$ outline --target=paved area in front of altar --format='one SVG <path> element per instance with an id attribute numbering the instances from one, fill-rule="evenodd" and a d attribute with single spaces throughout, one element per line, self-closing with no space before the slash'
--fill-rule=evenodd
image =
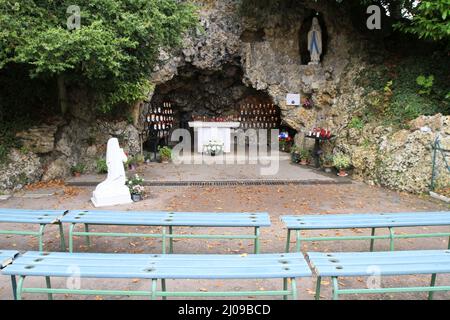
<path id="1" fill-rule="evenodd" d="M 181 164 L 171 163 L 165 164 L 153 162 L 139 166 L 135 171 L 128 171 L 127 175 L 136 173 L 143 177 L 145 181 L 150 183 L 159 182 L 163 183 L 172 182 L 234 181 L 238 182 L 267 180 L 270 181 L 286 181 L 296 182 L 300 184 L 324 184 L 328 183 L 332 184 L 349 183 L 348 179 L 338 177 L 334 174 L 327 174 L 320 169 L 309 166 L 303 166 L 291 163 L 289 155 L 284 153 L 280 153 L 279 161 L 265 162 L 271 158 L 250 162 L 238 164 L 236 160 L 234 163 L 221 162 L 220 158 L 211 159 L 211 157 L 205 158 L 203 163 L 197 157 L 192 164 Z M 72 178 L 67 181 L 69 185 L 88 186 L 96 185 L 105 179 L 105 175 L 87 174 L 80 177 Z"/>

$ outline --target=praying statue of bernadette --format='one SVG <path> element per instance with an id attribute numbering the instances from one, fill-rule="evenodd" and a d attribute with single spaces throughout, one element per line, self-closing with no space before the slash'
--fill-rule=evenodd
<path id="1" fill-rule="evenodd" d="M 132 203 L 131 196 L 129 189 L 126 185 L 126 178 L 124 164 L 127 160 L 127 157 L 122 148 L 121 149 L 117 138 L 112 138 L 108 140 L 107 147 L 106 161 L 108 169 L 107 178 L 97 186 L 91 199 L 95 207 L 116 205 L 121 204 Z"/>

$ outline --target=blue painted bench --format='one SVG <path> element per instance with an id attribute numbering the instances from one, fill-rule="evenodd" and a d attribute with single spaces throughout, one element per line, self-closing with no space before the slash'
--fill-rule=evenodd
<path id="1" fill-rule="evenodd" d="M 162 253 L 166 253 L 166 239 L 169 239 L 169 252 L 173 254 L 173 238 L 180 238 L 226 239 L 250 239 L 254 240 L 254 252 L 259 254 L 260 240 L 260 227 L 270 226 L 270 219 L 268 213 L 203 213 L 181 212 L 149 212 L 127 211 L 109 211 L 71 210 L 60 220 L 64 223 L 70 223 L 69 232 L 69 251 L 73 253 L 73 236 L 86 236 L 86 245 L 90 245 L 89 236 L 132 237 L 162 238 Z M 174 227 L 247 227 L 254 228 L 254 234 L 250 235 L 222 235 L 200 234 L 176 234 L 172 231 Z M 89 225 L 110 225 L 133 226 L 162 226 L 162 233 L 153 234 L 147 233 L 129 233 L 97 232 L 89 231 Z M 84 224 L 84 231 L 75 231 L 74 229 L 77 224 Z"/>
<path id="2" fill-rule="evenodd" d="M 0 250 L 0 270 L 4 268 L 13 262 L 14 258 L 19 254 L 19 252 L 15 250 Z M 16 281 L 15 276 L 11 276 L 11 279 L 13 294 L 14 299 L 16 296 Z"/>
<path id="3" fill-rule="evenodd" d="M 17 256 L 19 252 L 15 250 L 0 250 L 0 269 L 2 269 L 11 263 L 12 263 L 13 259 Z"/>
<path id="4" fill-rule="evenodd" d="M 177 296 L 207 297 L 220 296 L 278 296 L 297 298 L 296 277 L 309 277 L 313 274 L 301 253 L 268 254 L 214 255 L 195 254 L 191 255 L 181 254 L 148 254 L 66 253 L 26 252 L 3 270 L 4 274 L 18 277 L 16 297 L 21 300 L 23 293 L 46 293 L 51 300 L 53 294 L 149 296 L 153 299 L 158 297 Z M 283 289 L 268 291 L 242 291 L 208 292 L 195 291 L 191 292 L 167 291 L 165 279 L 264 279 L 275 278 L 283 279 Z M 89 290 L 74 286 L 70 288 L 51 288 L 51 277 L 80 278 L 103 278 L 144 279 L 152 280 L 148 291 L 102 290 Z M 46 288 L 31 288 L 23 286 L 25 278 L 34 276 L 46 278 Z M 161 290 L 157 286 L 157 280 L 161 280 Z"/>
<path id="5" fill-rule="evenodd" d="M 47 225 L 56 224 L 59 226 L 61 250 L 65 251 L 65 246 L 63 228 L 60 222 L 61 217 L 68 211 L 64 210 L 42 210 L 20 209 L 10 209 L 0 208 L 0 223 L 27 224 L 39 225 L 39 231 L 10 230 L 0 230 L 0 234 L 30 235 L 38 237 L 39 246 L 39 250 L 43 251 L 43 241 L 44 229 Z"/>
<path id="6" fill-rule="evenodd" d="M 437 274 L 441 274 L 450 273 L 450 250 L 423 250 L 419 251 L 408 251 L 366 252 L 327 253 L 317 252 L 307 252 L 307 258 L 310 262 L 313 269 L 317 276 L 316 295 L 316 299 L 320 298 L 321 277 L 331 277 L 332 281 L 333 295 L 333 299 L 338 299 L 340 294 L 367 294 L 413 292 L 429 292 L 428 297 L 431 301 L 434 292 L 439 291 L 450 291 L 450 286 L 435 286 Z M 417 275 L 415 274 L 431 274 L 431 281 L 430 286 L 418 287 L 381 288 L 381 276 L 388 276 Z M 374 283 L 366 288 L 356 289 L 340 289 L 338 278 L 343 277 L 360 277 L 362 276 L 371 277 Z"/>
<path id="7" fill-rule="evenodd" d="M 289 252 L 291 234 L 292 230 L 296 232 L 296 252 L 301 251 L 301 241 L 320 241 L 343 240 L 371 240 L 370 247 L 370 251 L 373 251 L 374 239 L 390 239 L 390 250 L 394 250 L 394 239 L 407 238 L 449 237 L 449 250 L 450 248 L 450 232 L 429 233 L 415 234 L 395 234 L 394 228 L 403 227 L 447 226 L 450 226 L 450 211 L 441 211 L 439 212 L 390 213 L 354 214 L 298 215 L 294 215 L 282 216 L 281 219 L 287 227 L 287 235 L 286 252 Z M 334 229 L 352 229 L 350 228 L 371 229 L 371 235 L 349 236 L 317 237 L 302 237 L 301 232 L 304 231 Z M 390 231 L 388 235 L 375 235 L 376 228 L 386 228 Z"/>

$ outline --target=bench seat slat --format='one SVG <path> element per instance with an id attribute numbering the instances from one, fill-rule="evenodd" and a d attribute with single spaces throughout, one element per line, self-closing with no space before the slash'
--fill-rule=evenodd
<path id="1" fill-rule="evenodd" d="M 18 258 L 10 265 L 3 270 L 3 274 L 31 276 L 55 276 L 66 277 L 73 276 L 74 272 L 81 277 L 108 278 L 143 278 L 148 279 L 171 278 L 198 279 L 257 278 L 267 278 L 300 277 L 311 276 L 311 272 L 302 254 L 269 254 L 247 255 L 158 255 L 136 254 L 105 254 L 87 253 L 81 254 L 59 253 L 51 253 L 47 255 L 43 255 L 38 252 L 28 252 Z"/>
<path id="2" fill-rule="evenodd" d="M 7 223 L 24 223 L 47 224 L 52 224 L 58 222 L 61 217 L 65 214 L 66 210 L 41 210 L 19 209 L 10 209 L 0 208 L 0 222 Z"/>
<path id="3" fill-rule="evenodd" d="M 318 275 L 323 276 L 368 276 L 377 272 L 381 275 L 427 274 L 436 273 L 450 273 L 450 250 L 421 250 L 419 251 L 399 251 L 377 252 L 357 252 L 335 253 L 308 252 L 307 256 L 313 268 Z"/>
<path id="4" fill-rule="evenodd" d="M 281 219 L 289 229 L 333 229 L 381 227 L 435 226 L 444 225 L 450 225 L 450 211 L 441 211 L 443 212 L 391 213 L 361 214 L 316 215 L 281 216 Z"/>
<path id="5" fill-rule="evenodd" d="M 297 259 L 298 253 L 263 254 L 254 255 L 240 254 L 171 254 L 156 254 L 112 253 L 89 253 L 75 252 L 69 254 L 65 252 L 50 252 L 28 251 L 21 255 L 21 258 L 40 258 L 45 257 L 64 260 L 70 259 L 79 260 L 88 259 L 97 260 L 121 260 L 126 259 L 141 260 L 156 259 L 154 260 L 162 259 L 170 261 L 173 260 L 184 260 L 188 259 L 205 260 L 209 261 L 214 260 L 233 260 L 231 259 L 239 260 L 250 257 L 252 261 L 256 260 L 279 259 L 285 258 L 286 259 Z"/>
<path id="6" fill-rule="evenodd" d="M 270 226 L 270 219 L 268 213 L 203 213 L 181 212 L 172 213 L 170 212 L 138 212 L 92 211 L 79 211 L 71 211 L 62 218 L 62 222 L 73 223 L 104 224 L 127 225 L 169 226 L 209 226 L 232 227 L 251 227 Z"/>
<path id="7" fill-rule="evenodd" d="M 14 250 L 0 250 L 0 269 L 2 269 L 6 266 L 10 264 L 13 260 L 19 253 L 18 251 Z"/>
<path id="8" fill-rule="evenodd" d="M 150 214 L 153 216 L 165 216 L 169 214 L 174 216 L 178 215 L 182 216 L 191 215 L 196 216 L 200 215 L 205 216 L 211 215 L 212 216 L 235 216 L 239 217 L 243 215 L 258 215 L 265 214 L 265 212 L 191 212 L 185 211 L 187 212 L 181 211 L 126 211 L 104 210 L 69 210 L 70 214 L 89 213 L 93 213 L 99 215 L 114 216 L 130 214 L 141 214 L 146 215 Z"/>

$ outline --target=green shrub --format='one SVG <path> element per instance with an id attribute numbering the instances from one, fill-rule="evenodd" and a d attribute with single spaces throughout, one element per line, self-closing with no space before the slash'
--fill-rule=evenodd
<path id="1" fill-rule="evenodd" d="M 108 172 L 108 169 L 107 164 L 105 159 L 100 158 L 100 159 L 97 160 L 96 165 L 96 172 L 100 174 L 104 174 Z"/>
<path id="2" fill-rule="evenodd" d="M 349 156 L 342 153 L 338 153 L 333 156 L 333 165 L 339 170 L 343 170 L 349 168 L 351 164 L 351 160 Z"/>
<path id="3" fill-rule="evenodd" d="M 365 89 L 365 107 L 362 111 L 362 121 L 378 121 L 385 125 L 405 127 L 410 120 L 422 115 L 432 115 L 438 113 L 445 115 L 450 115 L 450 84 L 448 80 L 448 71 L 450 67 L 450 60 L 445 53 L 435 53 L 431 57 L 425 58 L 415 56 L 404 57 L 400 60 L 387 56 L 384 63 L 372 65 L 359 74 L 357 80 Z M 360 121 L 352 119 L 349 127 L 360 127 Z"/>
<path id="4" fill-rule="evenodd" d="M 304 160 L 308 160 L 310 157 L 310 151 L 306 149 L 301 149 L 299 153 L 300 155 L 300 159 Z"/>
<path id="5" fill-rule="evenodd" d="M 321 159 L 322 165 L 325 166 L 333 166 L 333 158 L 334 158 L 332 154 L 324 154 Z"/>
<path id="6" fill-rule="evenodd" d="M 417 84 L 421 87 L 421 91 L 420 89 L 419 94 L 421 94 L 430 95 L 434 80 L 434 76 L 432 75 L 426 77 L 422 75 L 419 75 L 416 80 Z"/>
<path id="7" fill-rule="evenodd" d="M 353 117 L 349 123 L 348 127 L 351 128 L 353 128 L 361 130 L 364 128 L 364 122 L 358 117 Z"/>
<path id="8" fill-rule="evenodd" d="M 73 174 L 78 173 L 83 174 L 85 171 L 85 165 L 80 163 L 78 164 L 77 164 L 71 167 L 71 173 Z"/>
<path id="9" fill-rule="evenodd" d="M 145 155 L 139 154 L 135 156 L 136 163 L 139 164 L 143 164 L 145 161 L 145 157 L 143 156 Z"/>
<path id="10" fill-rule="evenodd" d="M 166 146 L 162 147 L 158 146 L 158 150 L 160 157 L 162 161 L 167 161 L 171 159 L 172 155 L 172 150 L 168 147 Z"/>

